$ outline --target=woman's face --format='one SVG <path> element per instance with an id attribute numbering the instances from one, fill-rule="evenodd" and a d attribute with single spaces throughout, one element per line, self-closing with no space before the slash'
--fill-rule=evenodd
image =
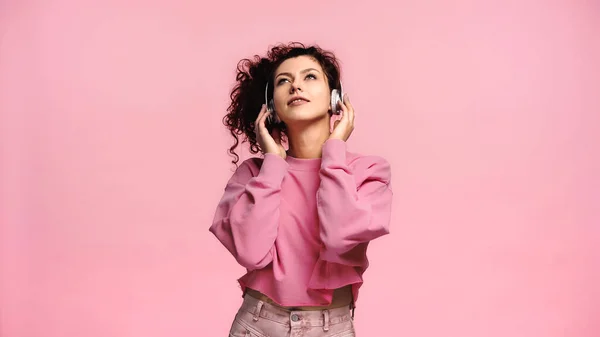
<path id="1" fill-rule="evenodd" d="M 320 64 L 310 56 L 302 56 L 288 59 L 281 63 L 275 72 L 274 83 L 274 101 L 275 109 L 280 119 L 289 126 L 301 122 L 309 122 L 318 120 L 328 117 L 328 112 L 330 105 L 330 91 L 327 79 Z"/>

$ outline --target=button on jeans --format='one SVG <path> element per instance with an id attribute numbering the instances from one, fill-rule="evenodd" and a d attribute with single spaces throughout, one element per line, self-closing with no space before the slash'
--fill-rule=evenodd
<path id="1" fill-rule="evenodd" d="M 300 311 L 289 310 L 263 302 L 250 296 L 245 296 L 244 300 L 235 317 L 229 333 L 229 337 L 355 337 L 355 330 L 350 307 L 345 307 L 322 310 Z"/>

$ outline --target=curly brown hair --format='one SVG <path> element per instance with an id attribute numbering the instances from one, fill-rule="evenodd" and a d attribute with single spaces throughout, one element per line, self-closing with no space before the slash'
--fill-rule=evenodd
<path id="1" fill-rule="evenodd" d="M 285 60 L 304 55 L 310 56 L 321 65 L 329 83 L 330 90 L 339 87 L 340 79 L 340 70 L 339 61 L 331 51 L 324 50 L 316 45 L 306 46 L 299 42 L 292 42 L 288 44 L 277 44 L 268 51 L 266 57 L 255 55 L 253 59 L 246 58 L 239 61 L 237 66 L 236 83 L 230 94 L 231 103 L 227 109 L 228 113 L 223 117 L 223 123 L 229 130 L 234 139 L 234 143 L 227 152 L 235 158 L 231 161 L 236 167 L 240 157 L 235 151 L 240 142 L 238 136 L 243 135 L 242 143 L 250 142 L 250 153 L 255 154 L 260 151 L 254 129 L 254 123 L 264 102 L 264 93 L 267 82 L 272 83 L 276 68 Z M 282 122 L 278 124 L 269 123 L 265 124 L 269 132 L 276 128 L 280 128 L 286 137 L 286 124 Z M 272 94 L 272 85 L 269 85 L 271 96 Z"/>

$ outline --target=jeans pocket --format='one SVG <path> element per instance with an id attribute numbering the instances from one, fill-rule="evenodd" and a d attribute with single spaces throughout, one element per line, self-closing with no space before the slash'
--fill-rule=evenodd
<path id="1" fill-rule="evenodd" d="M 330 336 L 332 337 L 354 337 L 356 336 L 355 331 L 353 328 L 352 329 L 337 333 L 338 334 L 332 335 Z"/>
<path id="2" fill-rule="evenodd" d="M 332 325 L 332 330 L 330 335 L 327 336 L 334 337 L 355 337 L 356 335 L 355 331 L 354 322 L 353 321 L 349 321 L 338 325 L 334 327 Z"/>
<path id="3" fill-rule="evenodd" d="M 238 318 L 236 318 L 233 323 L 229 332 L 229 337 L 263 337 L 263 335 L 258 333 L 255 329 L 253 329 L 245 324 L 245 323 L 240 322 Z"/>

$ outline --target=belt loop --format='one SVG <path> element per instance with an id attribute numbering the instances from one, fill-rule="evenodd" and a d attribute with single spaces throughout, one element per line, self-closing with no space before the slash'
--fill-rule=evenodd
<path id="1" fill-rule="evenodd" d="M 324 321 L 323 330 L 325 331 L 329 331 L 329 326 L 330 322 L 329 317 L 329 310 L 326 309 L 322 311 L 324 318 L 323 316 Z"/>
<path id="2" fill-rule="evenodd" d="M 253 319 L 255 322 L 259 320 L 259 318 L 260 312 L 264 304 L 264 302 L 259 300 L 255 309 L 255 310 L 254 314 Z"/>
<path id="3" fill-rule="evenodd" d="M 351 304 L 351 308 L 352 312 L 351 314 L 352 320 L 354 320 L 355 312 L 355 305 L 353 301 Z"/>

